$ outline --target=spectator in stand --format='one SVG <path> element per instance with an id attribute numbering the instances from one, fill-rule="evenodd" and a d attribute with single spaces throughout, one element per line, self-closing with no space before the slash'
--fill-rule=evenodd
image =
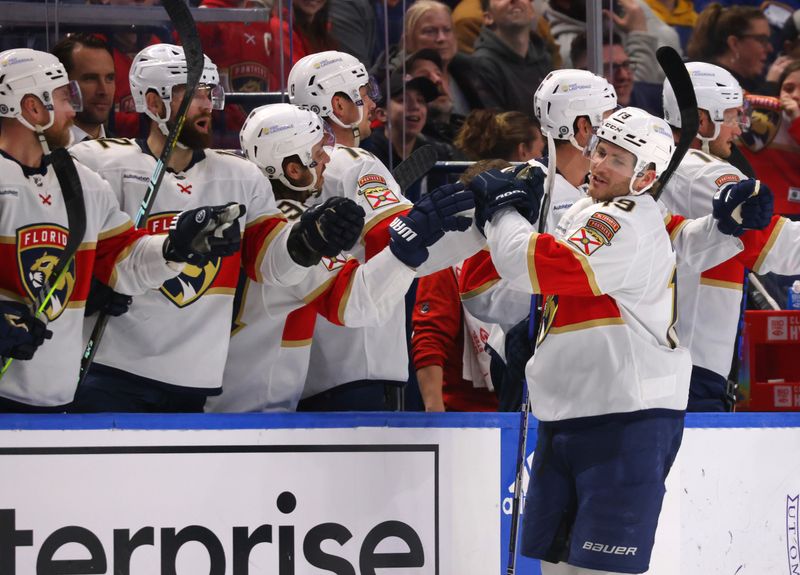
<path id="1" fill-rule="evenodd" d="M 490 356 L 484 348 L 492 326 L 478 320 L 463 308 L 460 301 L 457 277 L 460 271 L 460 264 L 421 278 L 417 286 L 416 301 L 412 316 L 412 327 L 411 354 L 425 409 L 429 412 L 454 411 L 498 411 L 498 402 L 489 374 Z M 507 161 L 495 159 L 478 162 L 462 174 L 461 181 L 467 185 L 476 174 L 494 168 L 501 169 L 510 165 Z"/>
<path id="2" fill-rule="evenodd" d="M 755 95 L 747 97 L 753 107 L 750 134 L 745 134 L 742 139 L 745 144 L 741 150 L 752 166 L 758 178 L 768 185 L 774 196 L 775 212 L 793 219 L 800 219 L 800 61 L 794 61 L 786 67 L 779 81 L 780 91 L 779 99 Z"/>
<path id="3" fill-rule="evenodd" d="M 389 47 L 398 44 L 402 35 L 404 12 L 404 4 L 399 0 L 330 0 L 330 9 L 331 33 L 337 42 L 340 50 L 357 57 L 368 70 L 376 63 L 379 57 L 386 49 L 385 38 L 388 33 Z"/>
<path id="4" fill-rule="evenodd" d="M 485 100 L 488 96 L 486 88 L 476 76 L 470 57 L 459 53 L 456 39 L 453 30 L 451 10 L 447 5 L 435 0 L 418 0 L 406 11 L 405 22 L 405 33 L 401 43 L 404 47 L 404 54 L 411 54 L 422 49 L 429 48 L 437 50 L 441 58 L 444 73 L 444 81 L 453 103 L 453 112 L 465 116 L 474 108 L 486 107 Z"/>
<path id="5" fill-rule="evenodd" d="M 484 17 L 484 24 L 475 45 L 475 50 L 472 56 L 475 70 L 490 94 L 490 99 L 484 102 L 487 106 L 507 110 L 517 110 L 533 116 L 533 95 L 537 87 L 554 66 L 552 54 L 548 50 L 545 41 L 536 34 L 533 26 L 535 14 L 531 0 L 481 0 Z"/>
<path id="6" fill-rule="evenodd" d="M 469 160 L 477 161 L 486 158 L 500 158 L 513 162 L 522 162 L 542 156 L 545 144 L 538 122 L 530 117 L 518 111 L 499 112 L 491 110 L 473 110 L 467 118 L 456 138 L 455 145 Z"/>
<path id="7" fill-rule="evenodd" d="M 280 90 L 280 84 L 270 58 L 270 23 L 262 21 L 240 22 L 198 23 L 197 27 L 205 53 L 217 64 L 220 78 L 220 83 L 226 92 L 263 92 Z M 214 122 L 225 126 L 225 130 L 219 130 L 214 136 L 213 147 L 228 148 L 239 148 L 238 134 L 251 108 L 236 104 L 226 104 L 224 111 L 213 111 Z M 263 7 L 262 3 L 249 0 L 202 0 L 200 8 L 254 8 Z"/>
<path id="8" fill-rule="evenodd" d="M 661 69 L 655 61 L 650 62 L 651 52 L 646 44 L 629 43 L 630 51 L 623 45 L 622 38 L 614 33 L 610 43 L 605 42 L 603 47 L 604 77 L 613 85 L 616 92 L 619 105 L 623 107 L 631 106 L 643 109 L 659 117 L 663 116 L 662 97 L 662 84 L 649 72 L 640 75 L 651 78 L 651 81 L 637 80 L 639 69 L 654 66 Z M 587 38 L 584 31 L 574 38 L 570 53 L 570 58 L 578 69 L 587 69 Z M 635 51 L 640 47 L 645 48 L 640 52 Z"/>
<path id="9" fill-rule="evenodd" d="M 472 54 L 475 48 L 475 44 L 484 22 L 484 11 L 481 6 L 481 0 L 460 0 L 453 11 L 454 31 L 457 39 L 459 52 L 466 54 Z M 533 33 L 546 42 L 548 50 L 553 57 L 554 67 L 560 67 L 561 60 L 558 51 L 558 47 L 552 35 L 547 18 L 537 17 Z M 542 15 L 537 12 L 537 16 Z"/>
<path id="10" fill-rule="evenodd" d="M 85 33 L 69 34 L 54 47 L 52 52 L 64 66 L 70 80 L 76 81 L 80 87 L 83 107 L 76 115 L 70 128 L 70 144 L 88 139 L 107 138 L 106 125 L 113 106 L 115 91 L 115 71 L 112 51 L 106 42 L 94 35 Z"/>
<path id="11" fill-rule="evenodd" d="M 454 147 L 447 143 L 436 141 L 422 134 L 422 130 L 427 118 L 427 104 L 438 98 L 438 91 L 433 83 L 424 77 L 403 76 L 401 69 L 393 71 L 389 79 L 389 99 L 380 103 L 374 115 L 384 125 L 373 129 L 370 137 L 362 143 L 362 147 L 376 155 L 384 165 L 392 168 L 404 160 L 416 149 L 427 144 L 435 145 L 439 161 L 448 161 L 461 158 Z M 419 189 L 404 190 L 405 195 L 414 201 L 418 198 Z M 387 92 L 387 86 L 385 78 L 379 93 L 384 99 Z M 431 185 L 435 187 L 447 181 L 432 181 Z"/>
<path id="12" fill-rule="evenodd" d="M 272 74 L 279 79 L 283 69 L 283 82 L 278 86 L 286 86 L 291 67 L 301 58 L 312 53 L 338 49 L 332 34 L 329 19 L 329 5 L 327 0 L 292 0 L 292 29 L 290 34 L 289 25 L 289 11 L 288 2 L 283 5 L 283 15 L 278 15 L 279 7 L 276 2 L 273 6 L 273 13 L 269 23 L 271 37 L 268 49 Z M 281 46 L 281 26 L 283 30 L 283 45 Z"/>
<path id="13" fill-rule="evenodd" d="M 697 20 L 698 15 L 693 4 L 692 0 L 644 0 L 647 4 L 656 15 L 664 22 L 676 30 L 680 39 L 681 47 L 685 50 L 687 44 Z"/>
<path id="14" fill-rule="evenodd" d="M 410 55 L 405 64 L 405 72 L 412 77 L 423 77 L 433 82 L 439 92 L 437 98 L 428 104 L 428 118 L 423 130 L 423 134 L 435 140 L 452 143 L 457 131 L 463 123 L 465 117 L 453 112 L 453 103 L 445 77 L 442 60 L 437 51 L 432 49 L 422 49 Z"/>
<path id="15" fill-rule="evenodd" d="M 655 51 L 659 46 L 668 45 L 682 52 L 678 33 L 656 16 L 644 0 L 615 0 L 623 15 L 604 11 L 605 16 L 613 19 L 615 25 L 614 31 L 620 34 L 627 50 L 631 52 L 643 53 L 645 49 L 652 53 L 652 59 L 645 65 L 637 67 L 637 80 L 644 81 L 659 82 L 663 81 L 663 75 L 655 57 Z M 545 14 L 550 22 L 551 30 L 556 41 L 559 44 L 564 68 L 578 68 L 570 59 L 571 42 L 578 34 L 586 31 L 586 0 L 551 0 Z M 633 47 L 634 42 L 639 46 Z"/>
<path id="16" fill-rule="evenodd" d="M 699 16 L 694 32 L 687 46 L 687 54 L 690 59 L 712 63 L 727 69 L 736 79 L 746 92 L 774 96 L 778 94 L 778 81 L 784 68 L 788 63 L 788 58 L 779 58 L 774 62 L 765 75 L 767 60 L 773 49 L 771 42 L 771 32 L 768 20 L 758 8 L 741 6 L 725 8 L 716 2 L 707 6 Z"/>

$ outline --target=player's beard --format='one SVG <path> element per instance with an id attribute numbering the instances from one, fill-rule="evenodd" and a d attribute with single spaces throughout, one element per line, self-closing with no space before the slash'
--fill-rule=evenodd
<path id="1" fill-rule="evenodd" d="M 200 113 L 190 118 L 187 117 L 184 124 L 178 139 L 179 142 L 188 148 L 194 150 L 202 150 L 210 147 L 213 133 L 212 126 L 212 118 L 210 113 Z M 206 119 L 208 123 L 208 131 L 204 133 L 196 129 L 195 124 L 200 119 Z M 172 119 L 167 125 L 172 129 Z"/>
<path id="2" fill-rule="evenodd" d="M 70 131 L 69 129 L 73 121 L 69 121 L 58 127 L 54 122 L 54 125 L 44 131 L 45 140 L 50 148 L 52 150 L 65 147 L 70 143 Z"/>

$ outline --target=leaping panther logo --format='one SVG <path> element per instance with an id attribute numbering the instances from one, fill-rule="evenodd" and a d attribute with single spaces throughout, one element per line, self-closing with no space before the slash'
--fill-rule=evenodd
<path id="1" fill-rule="evenodd" d="M 18 266 L 21 282 L 31 300 L 35 301 L 41 290 L 51 278 L 52 273 L 63 253 L 68 237 L 68 230 L 61 226 L 50 224 L 37 224 L 18 229 L 16 238 Z M 54 287 L 54 291 L 44 312 L 50 322 L 58 318 L 66 307 L 73 293 L 76 279 L 75 259 L 73 259 L 64 273 Z"/>

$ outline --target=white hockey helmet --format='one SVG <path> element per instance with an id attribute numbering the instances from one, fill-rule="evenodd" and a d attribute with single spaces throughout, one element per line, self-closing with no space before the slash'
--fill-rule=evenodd
<path id="1" fill-rule="evenodd" d="M 129 72 L 129 80 L 136 111 L 145 114 L 159 125 L 162 132 L 167 135 L 169 131 L 166 124 L 170 117 L 170 102 L 172 98 L 172 91 L 175 86 L 185 85 L 187 81 L 187 65 L 183 47 L 170 44 L 155 44 L 142 49 L 134 59 Z M 199 84 L 210 87 L 213 110 L 220 110 L 224 108 L 224 91 L 219 82 L 217 66 L 204 54 L 204 65 Z M 147 107 L 146 94 L 151 90 L 155 91 L 164 102 L 166 110 L 165 118 L 161 118 L 152 113 Z"/>
<path id="2" fill-rule="evenodd" d="M 559 140 L 569 140 L 573 145 L 582 150 L 575 139 L 574 124 L 578 117 L 587 116 L 592 126 L 596 128 L 602 124 L 604 113 L 616 109 L 617 97 L 614 88 L 606 79 L 584 70 L 570 69 L 563 69 L 550 72 L 539 86 L 534 95 L 534 111 L 540 123 L 543 134 Z"/>
<path id="3" fill-rule="evenodd" d="M 70 85 L 70 95 L 74 110 L 81 111 L 80 90 L 77 83 L 69 81 L 67 73 L 62 63 L 52 54 L 25 48 L 15 48 L 0 53 L 0 117 L 15 118 L 31 130 L 41 133 L 52 125 L 55 119 L 52 91 L 66 85 Z M 21 102 L 26 95 L 35 95 L 49 112 L 49 122 L 45 125 L 32 126 L 22 115 Z"/>
<path id="4" fill-rule="evenodd" d="M 293 66 L 288 76 L 289 96 L 291 103 L 327 118 L 344 128 L 356 129 L 363 118 L 364 103 L 360 91 L 361 86 L 370 85 L 370 78 L 364 65 L 352 55 L 337 51 L 326 51 L 303 57 Z M 333 113 L 331 99 L 338 92 L 345 93 L 359 108 L 359 120 L 352 124 L 345 124 Z"/>
<path id="5" fill-rule="evenodd" d="M 316 164 L 312 157 L 312 148 L 326 136 L 324 124 L 318 115 L 312 112 L 287 103 L 279 103 L 256 108 L 249 114 L 240 132 L 240 144 L 247 158 L 254 163 L 271 179 L 278 179 L 288 188 L 299 191 L 314 189 L 317 180 L 314 168 Z M 308 186 L 298 187 L 290 183 L 284 173 L 282 164 L 285 158 L 298 155 L 301 163 L 312 171 L 312 182 Z"/>
<path id="6" fill-rule="evenodd" d="M 656 178 L 666 170 L 672 156 L 675 146 L 671 130 L 666 121 L 637 108 L 627 107 L 615 112 L 604 121 L 597 132 L 597 140 L 603 140 L 621 147 L 635 156 L 636 161 L 629 187 L 631 195 L 641 194 L 651 187 L 652 183 L 639 191 L 633 190 L 633 180 L 644 174 L 645 170 L 650 164 L 654 165 Z M 595 144 L 590 148 L 594 149 Z"/>
<path id="7" fill-rule="evenodd" d="M 707 111 L 715 127 L 713 136 L 709 138 L 698 136 L 705 143 L 716 138 L 719 134 L 726 110 L 743 106 L 744 101 L 742 88 L 732 74 L 723 68 L 709 63 L 701 62 L 689 62 L 685 65 L 690 77 L 699 108 Z M 674 91 L 669 81 L 665 79 L 662 93 L 664 113 L 664 117 L 670 125 L 676 128 L 681 128 L 680 111 Z"/>

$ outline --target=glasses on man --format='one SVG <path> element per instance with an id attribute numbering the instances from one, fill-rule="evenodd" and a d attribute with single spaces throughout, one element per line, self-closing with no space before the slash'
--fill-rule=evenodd
<path id="1" fill-rule="evenodd" d="M 618 63 L 610 62 L 604 64 L 604 76 L 612 76 L 618 73 L 623 70 L 631 74 L 634 74 L 636 70 L 636 64 L 630 60 L 626 60 Z"/>
<path id="2" fill-rule="evenodd" d="M 746 33 L 738 36 L 741 38 L 750 38 L 761 44 L 763 47 L 767 47 L 771 45 L 771 37 L 766 34 L 755 34 Z"/>

